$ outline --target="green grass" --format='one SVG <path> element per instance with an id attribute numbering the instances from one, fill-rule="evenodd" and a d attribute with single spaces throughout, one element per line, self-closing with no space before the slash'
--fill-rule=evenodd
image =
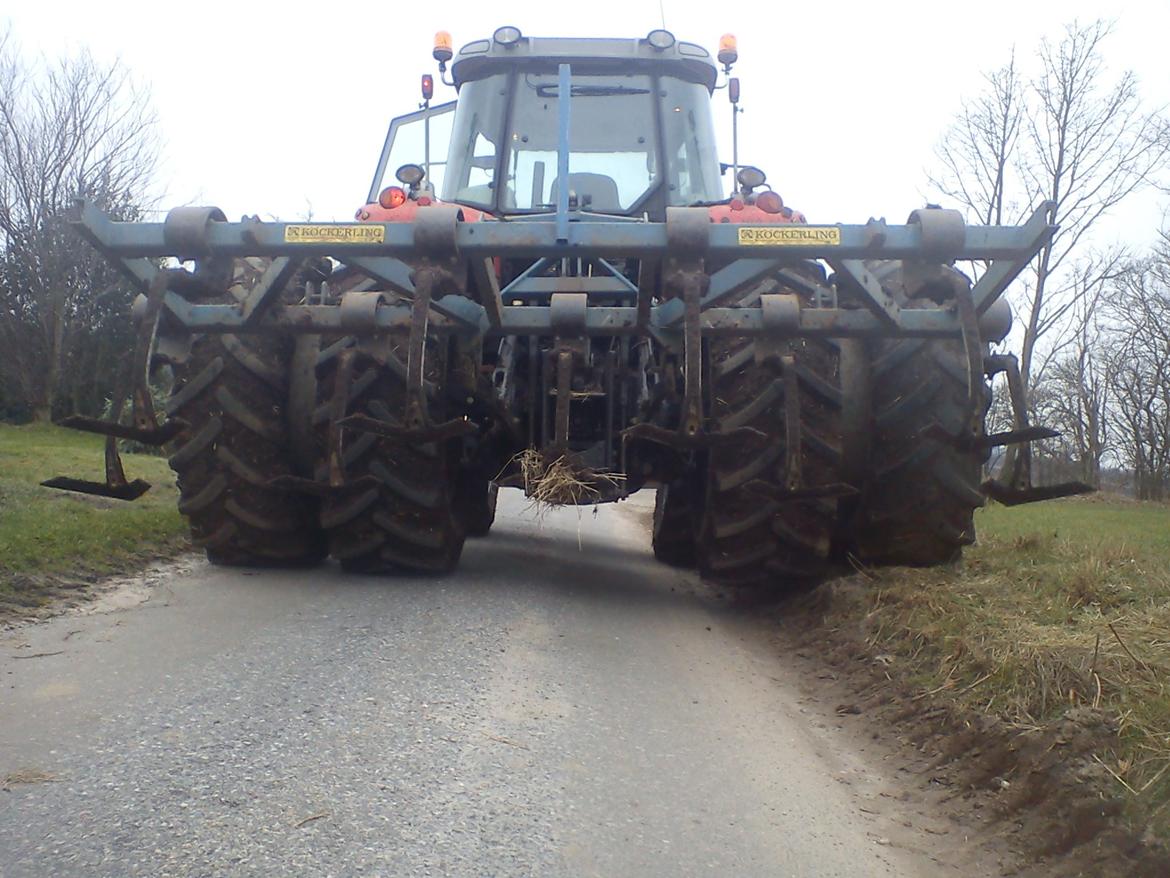
<path id="1" fill-rule="evenodd" d="M 1112 772 L 1118 790 L 1144 818 L 1166 814 L 1170 801 L 1170 506 L 1091 496 L 1011 508 L 994 505 L 976 514 L 979 539 L 959 565 L 926 570 L 896 569 L 873 572 L 869 588 L 844 593 L 831 604 L 829 622 L 845 625 L 859 621 L 871 649 L 890 656 L 913 687 L 962 708 L 995 715 L 1021 728 L 1041 729 L 1059 720 L 1075 707 L 1101 711 L 1118 731 L 1092 754 Z"/>
<path id="2" fill-rule="evenodd" d="M 128 479 L 140 477 L 154 484 L 150 491 L 133 503 L 66 492 L 39 486 L 41 480 L 59 475 L 103 481 L 103 438 L 51 426 L 0 426 L 0 602 L 35 603 L 39 590 L 59 577 L 84 578 L 126 570 L 145 560 L 172 552 L 184 544 L 185 525 L 176 508 L 177 496 L 173 475 L 163 458 L 149 455 L 123 455 Z"/>

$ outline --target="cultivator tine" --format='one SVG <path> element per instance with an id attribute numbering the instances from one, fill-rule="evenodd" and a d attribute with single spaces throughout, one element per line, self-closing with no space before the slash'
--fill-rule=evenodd
<path id="1" fill-rule="evenodd" d="M 685 311 L 684 324 L 684 350 L 685 376 L 683 410 L 681 430 L 686 435 L 695 436 L 701 432 L 703 424 L 702 375 L 700 320 L 701 274 L 697 267 L 683 272 L 682 281 Z"/>
<path id="2" fill-rule="evenodd" d="M 75 415 L 63 418 L 59 425 L 69 428 L 137 442 L 146 445 L 160 446 L 168 442 L 186 427 L 186 423 L 179 419 L 172 419 L 159 426 L 152 428 L 142 429 L 96 418 Z"/>
<path id="3" fill-rule="evenodd" d="M 1029 425 L 1024 390 L 1017 360 L 1014 355 L 997 355 L 986 358 L 985 368 L 988 376 L 1004 372 L 1008 383 L 1009 395 L 1013 410 L 1014 430 L 988 436 L 984 440 L 1008 446 L 1001 469 L 1001 479 L 987 479 L 982 486 L 983 491 L 992 499 L 1004 505 L 1011 506 L 1088 493 L 1096 490 L 1083 482 L 1073 481 L 1044 486 L 1032 485 L 1030 442 L 1041 438 L 1050 438 L 1060 434 L 1056 431 Z"/>
<path id="4" fill-rule="evenodd" d="M 338 364 L 332 395 L 329 401 L 329 425 L 326 456 L 326 477 L 322 480 L 289 474 L 280 475 L 268 481 L 270 487 L 323 498 L 345 496 L 360 490 L 376 486 L 378 480 L 368 475 L 347 482 L 343 455 L 344 423 L 351 390 L 355 352 L 352 348 L 347 348 L 338 353 Z"/>
<path id="5" fill-rule="evenodd" d="M 983 343 L 979 322 L 970 287 L 966 280 L 956 275 L 952 275 L 957 308 L 962 334 L 963 347 L 967 362 L 966 374 L 967 380 L 967 417 L 964 426 L 964 439 L 977 440 L 983 431 L 982 395 L 985 391 L 984 378 Z"/>
<path id="6" fill-rule="evenodd" d="M 151 484 L 143 479 L 127 481 L 116 445 L 117 441 L 113 435 L 107 437 L 105 448 L 105 460 L 106 482 L 97 482 L 61 476 L 41 482 L 41 486 L 128 501 L 132 501 L 141 496 L 151 488 Z"/>
<path id="7" fill-rule="evenodd" d="M 800 487 L 802 481 L 800 399 L 798 379 L 795 358 L 792 354 L 785 354 L 781 359 L 785 412 L 785 482 L 788 493 L 796 492 Z"/>
<path id="8" fill-rule="evenodd" d="M 342 445 L 343 441 L 343 429 L 341 422 L 345 417 L 348 405 L 352 381 L 355 353 L 352 348 L 347 348 L 338 355 L 338 366 L 332 396 L 330 400 L 327 460 L 328 485 L 341 488 L 345 482 L 344 462 Z"/>
<path id="9" fill-rule="evenodd" d="M 105 482 L 98 482 L 61 476 L 41 482 L 41 486 L 128 501 L 135 500 L 151 488 L 151 484 L 142 479 L 136 479 L 131 482 L 127 480 L 117 445 L 116 434 L 106 429 L 106 439 L 104 451 Z M 113 423 L 99 422 L 107 427 L 115 426 L 123 408 L 125 398 L 123 394 L 113 411 Z"/>
<path id="10" fill-rule="evenodd" d="M 983 485 L 983 489 L 990 498 L 1006 506 L 1011 506 L 1090 493 L 1096 491 L 1093 487 L 1082 482 L 1073 481 L 1046 486 L 1030 486 L 1026 488 L 1011 488 L 995 480 L 986 480 Z"/>
<path id="11" fill-rule="evenodd" d="M 1035 426 L 989 434 L 973 438 L 966 436 L 955 436 L 935 421 L 919 433 L 920 437 L 931 438 L 951 445 L 961 451 L 968 452 L 1025 443 L 1059 437 L 1059 431 L 1050 428 Z"/>
<path id="12" fill-rule="evenodd" d="M 1030 442 L 1059 437 L 1060 432 L 1050 428 L 1033 426 L 1021 429 L 1005 431 L 987 435 L 976 441 L 972 446 L 977 449 L 986 449 Z"/>
<path id="13" fill-rule="evenodd" d="M 159 270 L 151 280 L 144 312 L 139 325 L 130 374 L 132 392 L 120 394 L 118 406 L 111 421 L 77 415 L 67 417 L 60 422 L 65 427 L 132 441 L 147 445 L 160 446 L 171 440 L 188 425 L 180 419 L 171 419 L 160 425 L 157 420 L 148 383 L 149 364 L 161 306 L 171 278 L 177 275 L 189 276 L 187 272 L 166 270 Z M 131 426 L 121 425 L 119 418 L 127 394 L 132 400 Z"/>
<path id="14" fill-rule="evenodd" d="M 561 448 L 568 448 L 569 440 L 569 425 L 573 356 L 570 350 L 560 350 L 556 355 L 556 402 L 554 420 L 554 444 Z"/>
<path id="15" fill-rule="evenodd" d="M 410 331 L 407 356 L 406 395 L 406 405 L 405 424 L 412 429 L 422 429 L 428 425 L 428 405 L 424 386 L 425 350 L 431 298 L 436 279 L 436 270 L 428 265 L 416 272 L 414 297 L 412 301 Z"/>
<path id="16" fill-rule="evenodd" d="M 167 288 L 169 272 L 159 270 L 151 281 L 144 315 L 139 327 L 130 380 L 134 386 L 130 394 L 124 390 L 119 395 L 110 420 L 74 415 L 59 422 L 65 427 L 106 436 L 105 451 L 105 483 L 60 476 L 40 483 L 47 487 L 130 501 L 135 500 L 151 488 L 151 484 L 141 479 L 127 481 L 117 445 L 118 438 L 149 445 L 162 445 L 169 441 L 186 427 L 186 422 L 176 418 L 158 425 L 147 381 L 147 371 L 161 304 Z M 123 425 L 119 421 L 128 395 L 132 400 L 132 425 Z"/>

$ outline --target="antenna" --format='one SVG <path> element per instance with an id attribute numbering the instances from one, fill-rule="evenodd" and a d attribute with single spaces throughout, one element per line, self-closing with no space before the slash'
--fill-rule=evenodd
<path id="1" fill-rule="evenodd" d="M 660 13 L 661 25 L 662 29 L 667 29 L 666 25 L 664 7 L 664 0 L 659 0 L 658 4 Z"/>
<path id="2" fill-rule="evenodd" d="M 732 147 L 733 195 L 738 184 L 739 163 L 738 158 L 738 116 L 743 110 L 739 107 L 740 91 L 740 85 L 738 77 L 731 77 L 728 81 L 728 93 L 732 109 Z"/>

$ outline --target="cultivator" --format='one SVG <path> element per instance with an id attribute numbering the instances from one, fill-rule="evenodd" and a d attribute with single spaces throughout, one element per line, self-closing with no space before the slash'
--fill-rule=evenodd
<path id="1" fill-rule="evenodd" d="M 659 31 L 640 41 L 527 40 L 503 28 L 494 39 L 464 48 L 452 71 L 461 90 L 441 201 L 420 162 L 398 169 L 404 187 L 387 187 L 348 223 L 229 222 L 214 208 L 178 208 L 161 223 L 114 223 L 93 204 L 79 204 L 75 227 L 140 290 L 131 425 L 73 417 L 68 425 L 108 435 L 106 486 L 59 479 L 45 484 L 130 499 L 144 483 L 126 483 L 113 438 L 168 445 L 193 533 L 212 559 L 229 563 L 309 563 L 330 552 L 353 570 L 450 570 L 466 536 L 488 531 L 497 486 L 534 487 L 534 458 L 571 473 L 571 502 L 610 502 L 646 485 L 660 486 L 654 546 L 664 561 L 698 564 L 707 576 L 730 584 L 819 575 L 847 552 L 876 562 L 931 563 L 951 557 L 973 537 L 970 514 L 986 494 L 1012 503 L 1078 491 L 1081 485 L 1031 488 L 1028 452 L 1010 455 L 1006 483 L 976 481 L 989 449 L 1052 435 L 1027 423 L 1012 362 L 986 352 L 1011 324 L 1000 295 L 1054 232 L 1047 204 L 1020 227 L 967 227 L 957 212 L 930 207 L 913 212 L 907 224 L 811 225 L 763 187 L 763 174 L 745 168 L 733 197 L 705 197 L 696 179 L 714 179 L 694 96 L 715 88 L 716 71 L 703 51 Z M 1017 422 L 1010 432 L 986 435 L 987 375 L 1003 371 L 1009 376 Z M 686 123 L 661 115 L 646 137 L 629 126 L 589 124 L 598 111 L 619 116 L 657 96 Z M 176 385 L 162 423 L 152 409 L 147 376 L 159 365 L 171 367 Z M 950 265 L 974 259 L 988 266 L 974 286 Z M 374 192 L 396 146 L 391 135 L 381 157 Z M 513 95 L 513 110 L 489 103 L 497 92 Z M 556 160 L 556 179 L 545 185 L 545 164 Z M 580 106 L 585 125 L 570 128 Z"/>

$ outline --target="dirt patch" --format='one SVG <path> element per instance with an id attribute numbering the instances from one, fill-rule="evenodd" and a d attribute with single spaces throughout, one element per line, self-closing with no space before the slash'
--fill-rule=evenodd
<path id="1" fill-rule="evenodd" d="M 147 564 L 141 571 L 114 576 L 90 574 L 68 576 L 47 574 L 19 577 L 14 580 L 12 595 L 0 604 L 0 630 L 72 612 L 81 616 L 113 612 L 138 606 L 150 600 L 158 584 L 171 576 L 187 572 L 201 562 L 201 556 L 187 552 L 176 557 L 164 557 Z"/>
<path id="2" fill-rule="evenodd" d="M 29 785 L 56 782 L 60 779 L 56 774 L 33 768 L 23 768 L 9 773 L 0 778 L 0 789 L 6 790 L 18 785 Z"/>
<path id="3" fill-rule="evenodd" d="M 1079 875 L 1109 878 L 1163 878 L 1170 873 L 1170 853 L 1151 828 L 1158 814 L 1139 815 L 1124 793 L 1123 782 L 1098 755 L 1116 749 L 1120 723 L 1104 711 L 1086 706 L 1072 707 L 1055 720 L 1027 726 L 956 703 L 952 686 L 925 690 L 907 663 L 874 647 L 870 619 L 841 612 L 841 606 L 863 606 L 856 593 L 873 587 L 860 576 L 826 584 L 773 608 L 785 649 L 807 665 L 810 692 L 824 705 L 838 704 L 836 714 L 860 734 L 884 726 L 921 755 L 909 769 L 925 788 L 935 789 L 937 802 L 964 825 L 979 827 L 987 844 L 1007 846 L 1025 864 L 1016 875 L 1038 878 Z"/>

